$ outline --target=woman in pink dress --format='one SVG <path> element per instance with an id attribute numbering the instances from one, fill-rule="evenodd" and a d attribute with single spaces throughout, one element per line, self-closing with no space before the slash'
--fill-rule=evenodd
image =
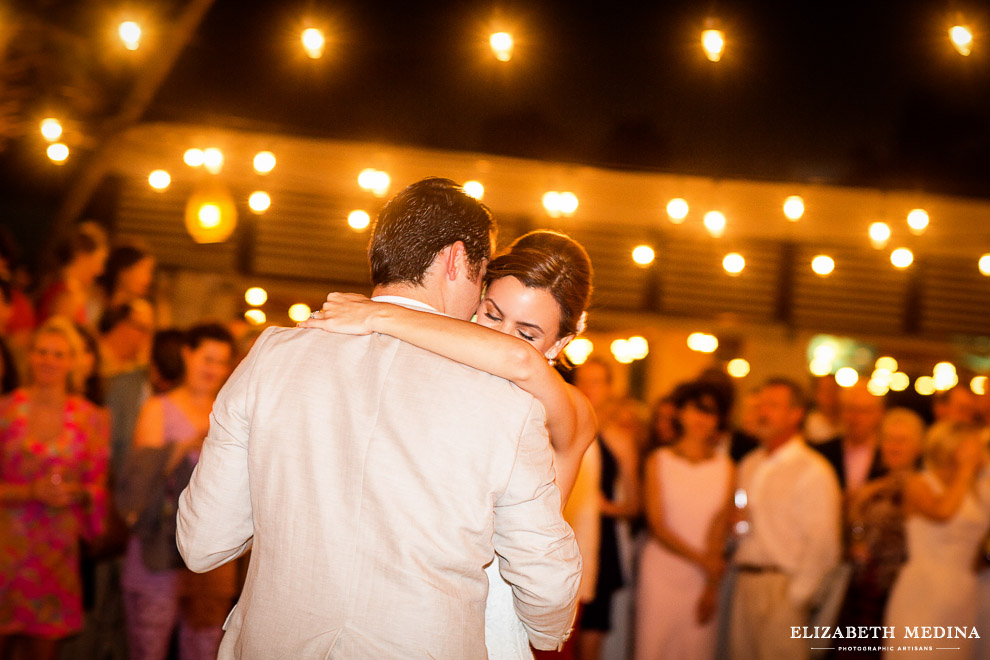
<path id="1" fill-rule="evenodd" d="M 726 425 L 728 410 L 718 390 L 709 383 L 695 382 L 679 386 L 673 393 L 679 437 L 672 446 L 659 448 L 648 458 L 644 483 L 644 499 L 650 536 L 641 553 L 637 599 L 635 660 L 705 660 L 715 656 L 715 613 L 719 583 L 724 566 L 723 554 L 728 525 L 734 474 L 732 463 L 726 452 L 717 450 L 719 438 Z"/>
<path id="2" fill-rule="evenodd" d="M 108 422 L 105 412 L 74 393 L 73 380 L 82 343 L 70 321 L 54 316 L 36 331 L 28 360 L 31 384 L 0 400 L 0 659 L 15 655 L 14 646 L 20 647 L 21 657 L 43 660 L 56 657 L 60 640 L 82 628 L 82 610 L 78 550 L 80 537 L 91 538 L 100 533 L 105 513 L 105 484 L 108 454 Z"/>

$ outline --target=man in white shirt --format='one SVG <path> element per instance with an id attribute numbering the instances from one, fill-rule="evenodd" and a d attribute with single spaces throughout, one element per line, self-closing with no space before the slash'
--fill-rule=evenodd
<path id="1" fill-rule="evenodd" d="M 730 649 L 733 660 L 780 658 L 791 660 L 808 658 L 811 645 L 808 640 L 792 637 L 792 627 L 806 625 L 824 579 L 840 559 L 840 528 L 841 494 L 834 471 L 819 454 L 807 446 L 799 432 L 806 410 L 806 401 L 800 387 L 787 379 L 770 379 L 759 391 L 759 417 L 757 430 L 761 447 L 748 455 L 739 466 L 737 502 L 744 497 L 748 532 L 741 540 L 733 561 L 738 577 L 732 603 L 730 626 Z"/>

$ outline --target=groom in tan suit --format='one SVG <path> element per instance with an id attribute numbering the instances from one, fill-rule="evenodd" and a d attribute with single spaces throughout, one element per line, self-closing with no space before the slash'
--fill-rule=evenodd
<path id="1" fill-rule="evenodd" d="M 218 395 L 199 464 L 180 500 L 177 538 L 181 553 L 191 570 L 205 572 L 252 550 L 246 584 L 238 604 L 227 618 L 220 659 L 485 659 L 484 612 L 488 583 L 483 568 L 496 553 L 501 573 L 513 588 L 516 611 L 536 648 L 554 649 L 563 643 L 572 620 L 582 565 L 572 532 L 562 519 L 542 405 L 512 384 L 383 335 L 348 336 L 307 329 L 267 329 Z M 369 249 L 375 297 L 468 320 L 474 314 L 496 227 L 489 210 L 448 179 L 425 179 L 406 188 L 385 205 L 376 224 Z"/>

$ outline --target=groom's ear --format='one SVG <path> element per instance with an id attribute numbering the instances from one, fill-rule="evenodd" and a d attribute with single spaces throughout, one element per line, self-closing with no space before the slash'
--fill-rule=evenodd
<path id="1" fill-rule="evenodd" d="M 465 245 L 460 241 L 456 241 L 443 249 L 440 254 L 443 258 L 445 276 L 451 281 L 456 280 L 459 272 L 467 269 L 467 255 Z"/>

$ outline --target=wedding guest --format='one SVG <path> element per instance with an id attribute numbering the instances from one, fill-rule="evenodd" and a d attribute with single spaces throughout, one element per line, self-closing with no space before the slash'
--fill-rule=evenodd
<path id="1" fill-rule="evenodd" d="M 931 428 L 926 439 L 923 471 L 912 475 L 906 482 L 904 490 L 908 560 L 895 581 L 888 603 L 884 623 L 898 631 L 913 626 L 973 627 L 977 625 L 978 591 L 974 562 L 990 524 L 990 498 L 985 477 L 980 475 L 986 458 L 977 426 L 956 422 L 940 422 Z M 952 651 L 936 650 L 925 655 L 930 657 L 973 658 L 974 640 L 965 637 L 951 639 Z M 894 653 L 885 652 L 883 657 L 895 657 Z"/>
<path id="2" fill-rule="evenodd" d="M 123 244 L 115 247 L 110 251 L 100 283 L 103 288 L 107 307 L 112 307 L 147 298 L 153 281 L 155 270 L 155 258 L 143 248 L 133 244 Z"/>
<path id="3" fill-rule="evenodd" d="M 37 306 L 38 321 L 43 321 L 54 314 L 64 316 L 75 322 L 88 327 L 96 327 L 96 308 L 93 288 L 97 278 L 102 274 L 107 257 L 107 241 L 105 232 L 95 222 L 85 222 L 76 227 L 71 235 L 58 242 L 55 249 L 55 261 L 57 270 L 52 280 L 42 284 Z"/>
<path id="4" fill-rule="evenodd" d="M 673 445 L 657 449 L 647 460 L 644 493 L 650 536 L 641 553 L 637 591 L 636 660 L 668 658 L 703 659 L 715 657 L 715 616 L 720 581 L 724 567 L 723 552 L 726 539 L 734 476 L 733 464 L 727 453 L 717 449 L 721 431 L 727 423 L 728 412 L 718 391 L 712 384 L 698 381 L 679 386 L 671 396 L 678 414 L 675 419 L 678 439 Z"/>
<path id="5" fill-rule="evenodd" d="M 0 227 L 0 281 L 5 282 L 4 296 L 9 309 L 9 315 L 0 332 L 14 356 L 14 361 L 19 375 L 23 375 L 27 353 L 36 323 L 34 305 L 24 292 L 27 285 L 25 271 L 19 267 L 17 262 L 18 250 L 15 242 L 7 227 Z"/>
<path id="6" fill-rule="evenodd" d="M 164 660 L 174 628 L 179 627 L 179 660 L 216 659 L 222 634 L 222 624 L 236 593 L 236 566 L 231 563 L 209 573 L 198 576 L 185 569 L 175 545 L 175 519 L 179 494 L 186 486 L 209 426 L 210 413 L 215 399 L 228 374 L 234 347 L 233 339 L 224 327 L 210 323 L 189 329 L 183 349 L 184 375 L 181 384 L 170 392 L 149 398 L 141 409 L 120 503 L 133 529 L 124 560 L 122 576 L 129 648 L 132 660 Z"/>
<path id="7" fill-rule="evenodd" d="M 150 368 L 151 386 L 154 394 L 163 394 L 173 389 L 180 384 L 184 370 L 182 355 L 182 347 L 184 343 L 185 333 L 175 328 L 168 328 L 155 332 L 152 342 Z"/>
<path id="8" fill-rule="evenodd" d="M 978 418 L 978 410 L 976 398 L 967 386 L 958 385 L 946 391 L 937 393 L 936 398 L 933 402 L 933 410 L 936 422 L 951 422 L 969 424 L 976 422 Z"/>
<path id="9" fill-rule="evenodd" d="M 790 380 L 775 378 L 766 382 L 760 391 L 757 434 L 762 446 L 745 457 L 738 469 L 737 496 L 745 501 L 744 514 L 750 530 L 740 540 L 733 562 L 738 575 L 732 601 L 729 644 L 732 659 L 739 660 L 774 658 L 802 659 L 808 657 L 809 647 L 805 640 L 793 638 L 785 632 L 792 626 L 806 626 L 816 595 L 829 573 L 840 559 L 841 492 L 834 472 L 820 454 L 808 447 L 800 434 L 807 405 L 801 388 Z"/>
<path id="10" fill-rule="evenodd" d="M 34 660 L 50 660 L 57 656 L 60 640 L 80 630 L 83 622 L 79 568 L 79 539 L 99 535 L 104 519 L 108 435 L 106 414 L 78 395 L 75 374 L 82 343 L 70 320 L 52 316 L 35 333 L 29 355 L 28 385 L 0 400 L 0 584 L 0 658 L 9 653 Z"/>
<path id="11" fill-rule="evenodd" d="M 111 472 L 115 481 L 121 474 L 133 439 L 139 411 L 143 403 L 150 393 L 148 359 L 153 330 L 153 314 L 150 304 L 142 299 L 136 299 L 130 303 L 114 306 L 105 311 L 100 322 L 100 350 L 101 372 L 107 405 L 111 414 Z"/>
<path id="12" fill-rule="evenodd" d="M 832 440 L 843 435 L 843 427 L 841 419 L 840 398 L 841 389 L 833 376 L 829 375 L 814 378 L 812 387 L 814 404 L 807 416 L 804 425 L 804 433 L 809 443 L 816 444 Z"/>
<path id="13" fill-rule="evenodd" d="M 676 416 L 676 408 L 673 403 L 672 396 L 668 394 L 657 399 L 651 409 L 651 419 L 649 439 L 646 449 L 647 453 L 664 446 L 672 445 L 677 439 L 677 434 L 675 429 L 674 420 Z"/>
<path id="14" fill-rule="evenodd" d="M 844 434 L 838 438 L 812 446 L 833 466 L 840 485 L 847 494 L 852 493 L 868 481 L 882 476 L 886 471 L 881 461 L 879 436 L 880 426 L 884 413 L 884 400 L 870 393 L 865 385 L 859 384 L 842 391 L 840 395 L 840 411 Z"/>
<path id="15" fill-rule="evenodd" d="M 905 408 L 895 408 L 885 414 L 881 425 L 880 442 L 881 459 L 887 471 L 886 475 L 870 481 L 852 496 L 848 509 L 848 555 L 854 566 L 843 608 L 838 621 L 839 625 L 866 626 L 883 626 L 883 615 L 892 585 L 907 557 L 905 538 L 904 497 L 905 485 L 917 468 L 923 445 L 925 430 L 923 421 L 918 414 Z M 859 658 L 880 658 L 880 652 L 856 650 L 837 654 L 841 657 L 854 655 Z"/>

